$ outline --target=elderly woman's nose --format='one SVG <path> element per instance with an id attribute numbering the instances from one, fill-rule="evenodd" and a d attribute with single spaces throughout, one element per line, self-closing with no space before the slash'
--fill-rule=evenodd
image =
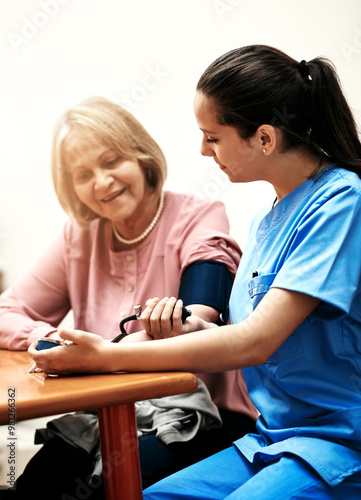
<path id="1" fill-rule="evenodd" d="M 95 180 L 96 187 L 101 188 L 107 187 L 111 185 L 113 181 L 113 177 L 109 171 L 103 170 L 101 170 L 96 173 Z"/>

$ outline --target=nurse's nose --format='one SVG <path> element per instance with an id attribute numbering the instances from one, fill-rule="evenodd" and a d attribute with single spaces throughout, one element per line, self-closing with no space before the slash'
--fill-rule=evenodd
<path id="1" fill-rule="evenodd" d="M 212 157 L 214 154 L 213 150 L 210 143 L 208 143 L 206 138 L 203 138 L 201 144 L 200 153 L 204 156 Z"/>

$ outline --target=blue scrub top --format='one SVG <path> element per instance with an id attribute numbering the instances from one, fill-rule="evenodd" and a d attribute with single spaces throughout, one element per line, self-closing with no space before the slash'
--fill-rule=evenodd
<path id="1" fill-rule="evenodd" d="M 278 203 L 272 210 L 270 204 L 254 220 L 247 245 L 237 273 L 230 301 L 230 312 L 232 323 L 238 323 L 248 316 L 271 287 L 281 288 L 300 292 L 319 298 L 322 302 L 314 311 L 264 364 L 243 370 L 250 396 L 261 415 L 257 423 L 260 436 L 248 435 L 234 443 L 251 462 L 259 460 L 272 460 L 284 453 L 293 453 L 304 459 L 331 485 L 335 485 L 346 477 L 361 469 L 361 247 L 361 179 L 354 173 L 334 166 L 323 170 L 316 179 L 306 181 Z M 251 277 L 255 270 L 259 276 Z"/>

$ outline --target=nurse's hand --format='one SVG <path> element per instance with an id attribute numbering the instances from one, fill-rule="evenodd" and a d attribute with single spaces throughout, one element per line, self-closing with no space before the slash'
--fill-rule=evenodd
<path id="1" fill-rule="evenodd" d="M 199 317 L 193 314 L 182 323 L 182 312 L 183 302 L 173 297 L 170 298 L 166 297 L 161 300 L 157 297 L 147 301 L 145 309 L 140 316 L 140 320 L 147 335 L 155 339 L 167 338 L 185 334 L 191 332 L 205 329 L 209 327 L 208 323 Z"/>
<path id="2" fill-rule="evenodd" d="M 36 350 L 36 344 L 31 344 L 28 351 L 35 363 L 28 372 L 35 372 L 42 371 L 48 374 L 96 373 L 103 373 L 109 371 L 106 360 L 107 356 L 107 352 L 110 348 L 110 342 L 103 339 L 98 335 L 78 330 L 59 330 L 58 333 L 63 340 L 71 341 L 68 345 L 54 347 L 49 349 L 40 350 Z"/>

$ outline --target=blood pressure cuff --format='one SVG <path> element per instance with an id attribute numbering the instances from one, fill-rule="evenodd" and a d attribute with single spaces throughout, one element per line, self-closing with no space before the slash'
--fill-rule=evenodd
<path id="1" fill-rule="evenodd" d="M 193 304 L 203 304 L 214 308 L 220 313 L 221 323 L 226 324 L 229 316 L 229 299 L 233 283 L 233 279 L 232 275 L 224 263 L 208 260 L 210 261 L 197 261 L 188 266 L 183 273 L 181 278 L 179 292 L 179 298 L 182 299 L 185 306 Z"/>

